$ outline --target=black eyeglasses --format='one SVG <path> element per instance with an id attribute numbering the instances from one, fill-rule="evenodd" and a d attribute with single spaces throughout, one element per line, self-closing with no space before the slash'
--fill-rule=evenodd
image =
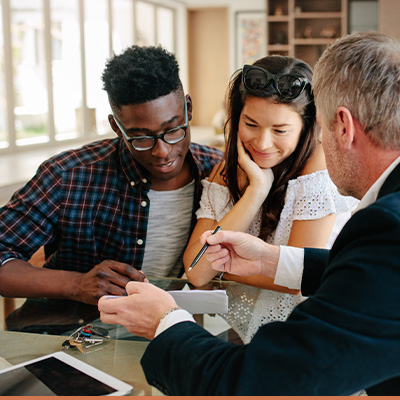
<path id="1" fill-rule="evenodd" d="M 135 150 L 140 151 L 144 151 L 152 149 L 155 145 L 158 139 L 164 140 L 163 141 L 168 144 L 175 144 L 183 140 L 186 135 L 186 131 L 188 127 L 188 122 L 187 103 L 185 98 L 184 104 L 185 120 L 185 124 L 181 126 L 176 127 L 166 131 L 158 135 L 152 136 L 128 136 L 124 129 L 120 123 L 114 115 L 113 116 L 115 121 L 125 138 L 132 146 Z"/>
<path id="2" fill-rule="evenodd" d="M 270 91 L 267 88 L 272 80 L 274 84 L 274 88 L 279 95 L 284 99 L 293 99 L 299 96 L 303 91 L 308 81 L 308 79 L 302 76 L 291 74 L 272 74 L 268 71 L 260 67 L 252 65 L 243 65 L 242 74 L 243 84 L 247 90 L 255 92 Z"/>

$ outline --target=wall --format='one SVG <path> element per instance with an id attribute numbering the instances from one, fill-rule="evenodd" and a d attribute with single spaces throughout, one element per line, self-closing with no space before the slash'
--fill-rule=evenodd
<path id="1" fill-rule="evenodd" d="M 189 83 L 188 90 L 192 97 L 194 111 L 191 125 L 206 126 L 211 125 L 214 114 L 221 108 L 229 80 L 229 58 L 228 15 L 227 8 L 203 8 L 188 10 L 188 61 Z"/>
<path id="2" fill-rule="evenodd" d="M 188 8 L 187 16 L 188 56 L 188 90 L 192 97 L 194 104 L 194 116 L 191 124 L 199 126 L 210 126 L 214 115 L 222 106 L 229 80 L 236 67 L 235 63 L 236 41 L 235 27 L 236 11 L 255 11 L 265 12 L 265 0 L 252 0 L 245 2 L 237 0 L 222 0 L 217 2 L 208 0 L 199 1 L 187 0 L 185 2 Z"/>
<path id="3" fill-rule="evenodd" d="M 400 33 L 399 14 L 400 0 L 379 0 L 378 7 L 378 30 L 383 33 L 390 35 L 400 40 Z"/>
<path id="4" fill-rule="evenodd" d="M 228 46 L 229 50 L 229 68 L 230 74 L 234 72 L 235 68 L 235 14 L 239 11 L 251 11 L 255 10 L 260 11 L 266 11 L 266 0 L 217 0 L 180 0 L 186 5 L 189 10 L 199 8 L 226 7 L 228 14 L 228 32 L 229 42 Z"/>

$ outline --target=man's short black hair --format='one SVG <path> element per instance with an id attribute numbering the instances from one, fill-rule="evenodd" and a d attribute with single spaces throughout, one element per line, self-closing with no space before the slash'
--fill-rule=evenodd
<path id="1" fill-rule="evenodd" d="M 167 51 L 160 46 L 139 46 L 135 45 L 128 48 L 118 55 L 115 55 L 107 61 L 106 66 L 102 76 L 103 84 L 103 88 L 107 93 L 112 107 L 121 108 L 119 106 L 139 104 L 150 101 L 169 94 L 175 91 L 183 91 L 182 83 L 179 77 L 179 66 L 177 61 L 175 55 Z"/>

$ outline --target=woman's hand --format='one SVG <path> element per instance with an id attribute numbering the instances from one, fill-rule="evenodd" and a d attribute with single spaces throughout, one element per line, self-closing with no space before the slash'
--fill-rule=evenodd
<path id="1" fill-rule="evenodd" d="M 273 182 L 274 178 L 273 174 L 272 169 L 262 169 L 253 161 L 248 153 L 244 147 L 242 142 L 238 135 L 237 145 L 238 153 L 238 163 L 241 168 L 245 173 L 249 181 L 249 187 L 256 191 L 262 195 L 265 200 L 269 192 Z"/>

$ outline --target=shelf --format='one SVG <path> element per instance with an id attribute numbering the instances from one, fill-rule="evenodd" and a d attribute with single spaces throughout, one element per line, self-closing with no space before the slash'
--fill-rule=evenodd
<path id="1" fill-rule="evenodd" d="M 267 54 L 281 54 L 299 58 L 306 62 L 312 67 L 321 55 L 323 50 L 339 37 L 347 33 L 347 0 L 266 0 L 266 5 L 267 15 L 266 19 L 267 29 Z"/>
<path id="2" fill-rule="evenodd" d="M 294 0 L 294 11 L 301 12 L 335 12 L 344 10 L 343 3 L 339 0 Z"/>
<path id="3" fill-rule="evenodd" d="M 289 16 L 287 15 L 283 15 L 285 16 L 268 16 L 268 20 L 270 23 L 279 22 L 288 22 L 289 20 Z"/>
<path id="4" fill-rule="evenodd" d="M 294 45 L 326 45 L 331 43 L 335 41 L 337 39 L 335 38 L 304 38 L 299 39 L 294 39 Z"/>
<path id="5" fill-rule="evenodd" d="M 332 19 L 336 18 L 338 19 L 342 18 L 342 13 L 340 12 L 306 12 L 308 13 L 302 12 L 304 13 L 295 13 L 294 16 L 295 19 Z"/>

